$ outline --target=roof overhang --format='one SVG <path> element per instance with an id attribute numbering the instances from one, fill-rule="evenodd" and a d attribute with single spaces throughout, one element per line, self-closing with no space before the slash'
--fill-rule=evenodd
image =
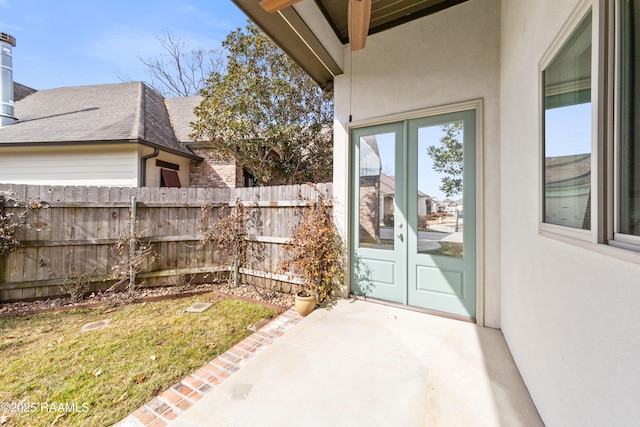
<path id="1" fill-rule="evenodd" d="M 193 154 L 189 148 L 189 153 L 176 150 L 161 145 L 138 139 L 120 139 L 118 140 L 104 140 L 96 141 L 92 140 L 88 141 L 42 141 L 16 142 L 0 143 L 0 149 L 5 148 L 26 148 L 59 147 L 71 147 L 86 146 L 90 147 L 106 145 L 129 145 L 142 145 L 153 148 L 157 148 L 162 151 L 197 161 L 203 161 L 204 159 L 194 153 Z"/>
<path id="2" fill-rule="evenodd" d="M 259 5 L 261 0 L 231 0 L 268 35 L 323 88 L 331 90 L 334 77 L 343 73 L 344 47 L 348 42 L 348 0 L 305 0 L 272 13 L 267 12 Z M 372 0 L 371 19 L 368 35 L 372 35 L 454 6 L 469 0 Z"/>
<path id="3" fill-rule="evenodd" d="M 335 35 L 322 13 L 312 2 L 305 1 L 293 7 L 289 7 L 278 12 L 268 13 L 259 6 L 259 0 L 231 0 L 267 34 L 324 89 L 330 90 L 335 76 L 342 74 L 342 45 L 340 41 Z"/>

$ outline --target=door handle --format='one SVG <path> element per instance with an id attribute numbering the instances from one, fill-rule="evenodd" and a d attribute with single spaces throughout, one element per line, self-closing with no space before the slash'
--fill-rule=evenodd
<path id="1" fill-rule="evenodd" d="M 400 233 L 396 236 L 402 241 L 404 241 L 404 237 L 402 233 Z"/>

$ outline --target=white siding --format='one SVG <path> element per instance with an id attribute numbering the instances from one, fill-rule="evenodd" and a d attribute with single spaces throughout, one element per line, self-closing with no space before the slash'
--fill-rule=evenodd
<path id="1" fill-rule="evenodd" d="M 622 253 L 599 245 L 588 244 L 582 247 L 542 236 L 538 233 L 540 177 L 540 96 L 538 64 L 578 2 L 550 0 L 522 1 L 504 0 L 502 4 L 501 70 L 502 224 L 502 329 L 517 364 L 545 423 L 550 426 L 637 426 L 640 419 L 640 334 L 637 329 L 640 322 L 640 255 L 626 254 L 627 261 L 623 260 Z"/>
<path id="2" fill-rule="evenodd" d="M 108 145 L 88 146 L 32 148 L 1 148 L 0 153 L 0 183 L 58 185 L 105 186 L 136 186 L 138 172 L 137 147 L 135 143 L 125 145 Z"/>
<path id="3" fill-rule="evenodd" d="M 181 187 L 188 187 L 190 184 L 190 159 L 161 151 L 157 157 L 154 157 L 147 160 L 146 179 L 145 186 L 150 187 L 159 187 L 161 183 L 161 168 L 156 166 L 156 160 L 160 160 L 179 165 L 178 175 L 180 180 Z M 154 150 L 151 147 L 141 146 L 140 151 L 140 157 L 151 154 Z"/>
<path id="4" fill-rule="evenodd" d="M 335 211 L 340 226 L 344 231 L 348 220 L 345 207 L 348 195 L 348 177 L 349 158 L 347 126 L 350 113 L 354 122 L 378 118 L 384 121 L 386 116 L 466 101 L 482 99 L 484 103 L 484 181 L 485 185 L 484 208 L 484 223 L 479 225 L 487 237 L 484 244 L 484 256 L 487 262 L 484 266 L 484 301 L 485 325 L 496 327 L 500 324 L 500 197 L 499 88 L 499 74 L 500 2 L 496 0 L 473 0 L 438 13 L 369 37 L 365 49 L 356 52 L 349 58 L 350 52 L 345 48 L 345 74 L 335 79 L 335 119 L 334 193 L 337 203 Z M 349 89 L 350 75 L 349 63 L 353 69 L 353 87 Z"/>

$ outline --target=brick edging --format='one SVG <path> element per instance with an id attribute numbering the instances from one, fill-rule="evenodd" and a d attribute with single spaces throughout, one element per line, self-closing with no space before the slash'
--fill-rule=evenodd
<path id="1" fill-rule="evenodd" d="M 300 322 L 302 318 L 294 308 L 290 308 L 263 327 L 235 345 L 182 380 L 160 394 L 114 426 L 121 427 L 161 427 L 166 425 L 237 371 L 253 357 L 263 351 L 287 330 Z"/>

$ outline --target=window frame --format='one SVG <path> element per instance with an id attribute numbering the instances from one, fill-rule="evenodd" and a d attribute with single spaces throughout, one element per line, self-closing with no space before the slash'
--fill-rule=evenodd
<path id="1" fill-rule="evenodd" d="M 622 17 L 620 0 L 613 0 L 612 5 L 612 27 L 615 28 L 610 37 L 613 43 L 613 54 L 610 63 L 611 73 L 614 77 L 612 85 L 614 95 L 609 107 L 613 110 L 613 139 L 611 158 L 612 158 L 610 170 L 612 171 L 611 181 L 613 182 L 612 189 L 610 210 L 611 220 L 608 244 L 617 248 L 640 252 L 640 236 L 621 233 L 620 214 L 620 192 L 621 188 L 620 177 L 620 164 L 619 160 L 621 153 L 622 99 L 622 86 L 621 47 L 622 43 L 621 39 Z"/>
<path id="2" fill-rule="evenodd" d="M 575 244 L 581 247 L 594 249 L 602 253 L 635 262 L 640 262 L 640 236 L 620 233 L 620 164 L 619 159 L 621 147 L 621 104 L 622 100 L 621 87 L 622 72 L 621 63 L 621 0 L 583 0 L 577 6 L 539 63 L 539 110 L 540 117 L 539 170 L 541 174 L 539 178 L 539 235 Z M 544 71 L 585 16 L 590 8 L 592 12 L 592 169 L 591 178 L 592 194 L 591 217 L 591 230 L 582 230 L 569 227 L 544 223 L 544 145 L 545 141 L 544 80 Z"/>
<path id="3" fill-rule="evenodd" d="M 582 0 L 576 7 L 552 42 L 540 61 L 538 71 L 539 103 L 538 108 L 539 116 L 539 153 L 538 157 L 539 183 L 538 194 L 539 200 L 538 207 L 538 226 L 540 234 L 573 239 L 585 242 L 597 243 L 602 239 L 598 234 L 602 228 L 600 224 L 605 216 L 601 208 L 604 204 L 601 199 L 605 193 L 600 185 L 603 181 L 602 170 L 598 164 L 607 157 L 603 155 L 604 142 L 600 134 L 603 130 L 600 119 L 602 91 L 605 86 L 601 84 L 601 78 L 603 74 L 600 65 L 604 63 L 601 57 L 602 7 L 606 0 Z M 579 229 L 545 222 L 545 131 L 546 127 L 545 118 L 545 83 L 544 72 L 556 57 L 562 48 L 589 12 L 592 13 L 591 32 L 591 176 L 590 180 L 591 192 L 591 219 L 590 230 Z"/>

